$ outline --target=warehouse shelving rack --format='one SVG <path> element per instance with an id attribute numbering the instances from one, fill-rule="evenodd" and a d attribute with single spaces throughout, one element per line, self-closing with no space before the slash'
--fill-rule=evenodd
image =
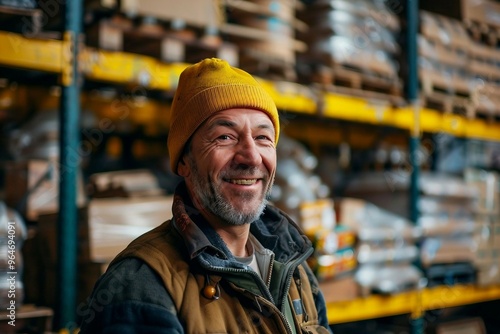
<path id="1" fill-rule="evenodd" d="M 367 124 L 393 127 L 410 131 L 415 123 L 414 112 L 411 106 L 396 107 L 388 105 L 382 105 L 362 98 L 321 91 L 300 85 L 286 82 L 275 82 L 263 79 L 258 79 L 274 99 L 279 109 L 287 112 Z M 79 54 L 79 67 L 84 77 L 93 80 L 117 84 L 125 84 L 136 83 L 150 89 L 167 90 L 175 90 L 179 74 L 189 64 L 179 63 L 164 63 L 151 57 L 122 52 L 113 52 L 84 47 Z M 67 63 L 70 46 L 68 41 L 30 39 L 18 34 L 0 31 L 0 44 L 3 48 L 0 58 L 1 65 L 61 74 Z M 492 123 L 482 119 L 469 119 L 463 115 L 443 113 L 434 109 L 420 108 L 420 131 L 431 133 L 445 133 L 458 137 L 496 141 L 500 141 L 500 123 Z"/>
<path id="2" fill-rule="evenodd" d="M 60 74 L 63 91 L 61 102 L 61 134 L 67 133 L 61 144 L 61 161 L 65 159 L 65 149 L 78 147 L 77 121 L 81 107 L 75 102 L 80 95 L 79 76 L 93 80 L 117 84 L 137 83 L 149 89 L 174 90 L 180 73 L 189 64 L 179 63 L 167 64 L 150 57 L 122 52 L 110 52 L 86 47 L 78 48 L 79 27 L 82 14 L 81 1 L 68 1 L 66 31 L 62 40 L 51 40 L 28 38 L 16 33 L 0 31 L 0 44 L 2 48 L 0 55 L 0 65 L 17 68 Z M 500 141 L 500 124 L 453 114 L 444 114 L 439 111 L 419 107 L 419 114 L 416 119 L 414 106 L 396 107 L 374 103 L 361 98 L 326 92 L 292 83 L 271 81 L 259 79 L 274 99 L 279 109 L 286 112 L 346 121 L 399 128 L 411 132 L 415 130 L 432 133 L 447 133 L 458 137 Z M 427 310 L 449 307 L 500 299 L 500 286 L 482 287 L 458 285 L 423 289 L 390 296 L 371 296 L 347 302 L 328 303 L 327 308 L 328 318 L 332 324 L 409 313 L 418 319 Z M 75 319 L 71 307 L 74 303 L 76 251 L 72 245 L 64 244 L 76 237 L 76 208 L 72 200 L 77 192 L 73 175 L 66 175 L 61 184 L 61 193 L 66 195 L 60 197 L 61 219 L 61 239 L 60 256 L 64 266 L 61 271 L 62 297 L 60 301 L 61 317 L 60 324 L 63 329 Z M 421 332 L 418 328 L 413 332 Z"/>

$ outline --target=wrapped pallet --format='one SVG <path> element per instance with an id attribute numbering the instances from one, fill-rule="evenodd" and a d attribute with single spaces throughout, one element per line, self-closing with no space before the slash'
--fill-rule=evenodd
<path id="1" fill-rule="evenodd" d="M 351 88 L 400 96 L 402 87 L 399 77 L 399 66 L 397 58 L 400 53 L 399 45 L 396 38 L 400 28 L 398 17 L 380 1 L 371 1 L 319 0 L 314 2 L 303 12 L 303 19 L 309 27 L 308 31 L 301 35 L 301 40 L 305 41 L 309 47 L 306 53 L 302 56 L 301 62 L 310 66 L 309 73 L 305 73 L 305 80 L 311 80 L 324 84 Z"/>

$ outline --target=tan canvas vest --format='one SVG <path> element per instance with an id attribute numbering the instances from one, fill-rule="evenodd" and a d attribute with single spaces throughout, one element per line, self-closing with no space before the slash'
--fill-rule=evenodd
<path id="1" fill-rule="evenodd" d="M 174 228 L 171 220 L 167 222 L 132 242 L 125 250 L 121 252 L 113 262 L 132 256 L 143 260 L 158 273 L 172 299 L 178 313 L 179 318 L 187 333 L 263 333 L 276 334 L 289 332 L 288 326 L 281 312 L 270 302 L 262 297 L 254 295 L 230 282 L 225 281 L 222 276 L 209 276 L 212 283 L 218 282 L 220 289 L 220 298 L 216 300 L 207 298 L 201 293 L 206 284 L 207 278 L 203 273 L 193 273 L 185 254 L 179 251 L 185 247 L 181 237 Z M 290 324 L 300 329 L 291 332 L 304 333 L 329 333 L 322 327 L 317 326 L 318 320 L 316 308 L 312 297 L 311 288 L 304 269 L 300 265 L 301 287 L 301 295 L 297 288 L 296 281 L 292 280 L 289 296 L 292 300 L 302 299 L 304 312 L 298 316 L 294 311 L 295 324 Z"/>

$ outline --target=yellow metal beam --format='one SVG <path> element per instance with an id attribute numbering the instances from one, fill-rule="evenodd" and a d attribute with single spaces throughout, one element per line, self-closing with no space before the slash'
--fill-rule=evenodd
<path id="1" fill-rule="evenodd" d="M 170 114 L 169 110 L 170 106 L 165 102 L 160 102 L 155 100 L 142 98 L 124 97 L 112 97 L 108 98 L 94 94 L 88 94 L 84 93 L 82 96 L 82 109 L 87 110 L 91 110 L 99 119 L 104 120 L 106 126 L 114 126 L 121 122 L 129 122 L 147 127 L 150 126 L 165 130 L 168 129 Z"/>
<path id="2" fill-rule="evenodd" d="M 4 31 L 0 31 L 0 43 L 1 47 L 0 56 L 0 65 L 10 66 L 23 69 L 37 70 L 55 73 L 61 73 L 63 68 L 63 62 L 65 58 L 65 53 L 68 52 L 67 41 L 44 39 L 27 38 L 19 34 Z"/>
<path id="3" fill-rule="evenodd" d="M 372 103 L 364 99 L 360 98 L 341 95 L 337 95 L 332 93 L 325 93 L 323 96 L 324 109 L 320 111 L 324 116 L 351 121 L 382 125 L 394 125 L 394 114 L 395 110 L 387 103 L 382 102 L 378 103 Z"/>
<path id="4" fill-rule="evenodd" d="M 325 93 L 323 97 L 324 108 L 321 112 L 324 116 L 348 121 L 359 122 L 377 125 L 385 125 L 403 129 L 409 130 L 413 127 L 414 119 L 413 110 L 410 108 L 394 108 L 390 106 L 375 102 L 371 102 L 361 98 Z M 421 131 L 431 133 L 447 133 L 459 137 L 472 138 L 496 141 L 500 141 L 500 123 L 492 123 L 479 119 L 471 120 L 461 115 L 453 114 L 447 114 L 433 109 L 421 108 L 420 115 Z"/>
<path id="5" fill-rule="evenodd" d="M 264 88 L 271 96 L 279 109 L 283 112 L 294 112 L 306 114 L 316 114 L 317 110 L 317 99 L 312 90 L 306 86 L 289 82 L 279 82 L 281 81 L 274 82 L 257 78 Z"/>
<path id="6" fill-rule="evenodd" d="M 495 300 L 500 300 L 500 285 L 494 285 L 482 287 L 471 285 L 457 285 L 455 286 L 440 286 L 424 290 L 422 303 L 423 303 L 425 310 L 430 310 L 446 308 L 466 305 Z"/>
<path id="7" fill-rule="evenodd" d="M 485 140 L 500 141 L 500 123 L 489 123 L 483 120 L 469 120 L 466 127 L 464 131 L 465 137 Z"/>
<path id="8" fill-rule="evenodd" d="M 175 89 L 180 74 L 189 64 L 177 63 L 169 64 L 163 63 L 151 57 L 136 54 L 121 52 L 115 52 L 86 48 L 80 55 L 81 68 L 85 77 L 89 79 L 114 83 L 129 84 L 135 84 L 152 89 L 167 90 Z"/>
<path id="9" fill-rule="evenodd" d="M 404 314 L 411 314 L 418 306 L 423 311 L 460 306 L 500 299 L 500 285 L 493 285 L 485 287 L 481 287 L 473 285 L 456 285 L 454 286 L 441 286 L 424 289 L 420 295 L 415 291 L 405 292 L 391 296 L 371 295 L 367 297 L 344 302 L 333 302 L 327 304 L 327 314 L 330 324 L 334 324 L 357 321 Z"/>
<path id="10" fill-rule="evenodd" d="M 416 302 L 416 293 L 412 291 L 413 292 L 406 292 L 391 296 L 371 295 L 365 298 L 359 298 L 351 301 L 330 303 L 327 304 L 327 316 L 330 324 L 334 324 L 358 321 L 368 319 L 373 319 L 382 317 L 399 315 L 409 313 L 411 313 L 413 306 Z"/>
<path id="11" fill-rule="evenodd" d="M 87 48 L 81 54 L 80 58 L 82 70 L 86 78 L 101 81 L 126 84 L 137 84 L 148 88 L 155 89 L 172 90 L 176 88 L 179 75 L 189 65 L 185 63 L 172 63 L 166 64 L 154 58 L 142 55 L 122 52 L 114 52 Z M 293 83 L 285 82 L 273 82 L 259 79 L 263 86 L 268 91 L 275 101 L 279 109 L 285 111 L 308 113 L 315 113 L 317 104 L 311 90 L 305 86 Z"/>

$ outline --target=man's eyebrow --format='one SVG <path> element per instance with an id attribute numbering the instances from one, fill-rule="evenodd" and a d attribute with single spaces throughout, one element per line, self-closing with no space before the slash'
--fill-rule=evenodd
<path id="1" fill-rule="evenodd" d="M 258 128 L 263 129 L 267 129 L 274 130 L 274 127 L 268 124 L 262 123 L 263 124 L 259 124 L 258 127 Z"/>
<path id="2" fill-rule="evenodd" d="M 215 121 L 208 126 L 208 130 L 212 130 L 217 127 L 219 126 L 230 127 L 230 128 L 236 126 L 236 123 L 229 120 L 221 119 Z"/>
<path id="3" fill-rule="evenodd" d="M 219 126 L 234 128 L 236 125 L 236 123 L 232 121 L 224 119 L 220 119 L 215 121 L 208 126 L 208 130 L 210 131 Z M 274 127 L 271 125 L 264 123 L 262 123 L 257 126 L 257 128 L 262 129 L 274 131 Z"/>

